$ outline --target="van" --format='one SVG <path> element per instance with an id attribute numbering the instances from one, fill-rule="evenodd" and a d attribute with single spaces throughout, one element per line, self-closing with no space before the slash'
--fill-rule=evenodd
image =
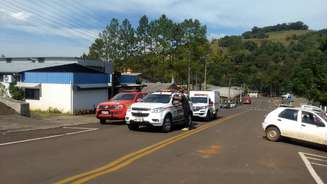
<path id="1" fill-rule="evenodd" d="M 196 117 L 204 118 L 208 121 L 216 118 L 220 107 L 220 95 L 219 91 L 190 91 L 189 93 L 189 97 L 192 103 L 193 116 Z"/>

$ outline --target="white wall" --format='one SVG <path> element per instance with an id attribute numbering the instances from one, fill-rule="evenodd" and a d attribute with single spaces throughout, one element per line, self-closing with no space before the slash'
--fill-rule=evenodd
<path id="1" fill-rule="evenodd" d="M 41 85 L 40 96 L 40 100 L 33 100 L 27 99 L 26 102 L 30 103 L 30 109 L 33 110 L 38 110 L 47 111 L 50 107 L 52 108 L 56 108 L 64 113 L 73 113 L 72 109 L 71 90 L 71 84 L 50 84 L 42 83 Z"/>
<path id="2" fill-rule="evenodd" d="M 106 89 L 76 89 L 75 88 L 73 98 L 74 96 L 74 112 L 77 112 L 85 110 L 93 110 L 96 105 L 101 102 L 107 101 L 108 99 L 108 90 Z"/>

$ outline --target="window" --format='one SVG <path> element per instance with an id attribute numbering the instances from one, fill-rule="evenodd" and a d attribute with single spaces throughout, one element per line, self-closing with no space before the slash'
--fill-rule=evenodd
<path id="1" fill-rule="evenodd" d="M 191 97 L 191 100 L 193 104 L 200 103 L 207 103 L 207 97 Z"/>
<path id="2" fill-rule="evenodd" d="M 25 89 L 25 99 L 39 100 L 40 98 L 40 89 L 27 89 L 29 88 Z"/>
<path id="3" fill-rule="evenodd" d="M 313 114 L 309 112 L 306 112 L 302 111 L 302 122 L 305 123 L 315 125 L 320 125 L 324 123 L 320 120 L 320 118 Z"/>
<path id="4" fill-rule="evenodd" d="M 279 117 L 295 121 L 297 121 L 297 116 L 298 110 L 292 109 L 286 109 L 280 113 L 279 116 Z"/>
<path id="5" fill-rule="evenodd" d="M 151 94 L 149 95 L 148 95 L 143 98 L 143 102 L 152 103 L 169 103 L 171 99 L 171 95 L 163 94 Z"/>

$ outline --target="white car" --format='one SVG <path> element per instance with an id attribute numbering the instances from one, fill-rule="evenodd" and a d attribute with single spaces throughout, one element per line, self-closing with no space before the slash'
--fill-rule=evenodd
<path id="1" fill-rule="evenodd" d="M 144 97 L 142 102 L 138 102 L 131 105 L 126 114 L 125 120 L 127 125 L 130 130 L 137 130 L 141 125 L 156 127 L 160 127 L 163 132 L 169 132 L 172 128 L 173 124 L 190 124 L 192 120 L 192 111 L 190 111 L 188 115 L 188 119 L 185 118 L 184 110 L 181 101 L 175 100 L 181 98 L 187 102 L 190 107 L 187 97 L 180 93 L 166 92 L 155 92 Z"/>
<path id="2" fill-rule="evenodd" d="M 278 141 L 281 136 L 286 137 L 293 138 L 306 141 L 320 144 L 327 145 L 327 140 L 326 136 L 327 128 L 326 130 L 327 125 L 327 121 L 326 116 L 307 109 L 299 108 L 278 107 L 278 108 L 269 113 L 262 124 L 263 129 L 265 130 L 266 136 L 270 141 Z"/>

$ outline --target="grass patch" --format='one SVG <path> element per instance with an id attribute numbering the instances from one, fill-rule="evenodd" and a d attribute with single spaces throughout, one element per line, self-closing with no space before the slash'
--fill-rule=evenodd
<path id="1" fill-rule="evenodd" d="M 288 31 L 283 31 L 271 32 L 265 33 L 270 37 L 261 39 L 256 38 L 246 39 L 242 39 L 245 41 L 253 41 L 257 44 L 260 45 L 263 41 L 267 40 L 276 42 L 280 42 L 285 45 L 288 45 L 292 39 L 293 37 L 302 35 L 307 33 L 311 31 L 308 30 L 292 30 Z"/>
<path id="2" fill-rule="evenodd" d="M 65 113 L 64 113 L 58 109 L 56 108 L 50 108 L 46 111 L 40 110 L 31 110 L 30 113 L 32 118 L 39 119 L 43 119 L 59 116 L 68 116 L 71 114 Z"/>

